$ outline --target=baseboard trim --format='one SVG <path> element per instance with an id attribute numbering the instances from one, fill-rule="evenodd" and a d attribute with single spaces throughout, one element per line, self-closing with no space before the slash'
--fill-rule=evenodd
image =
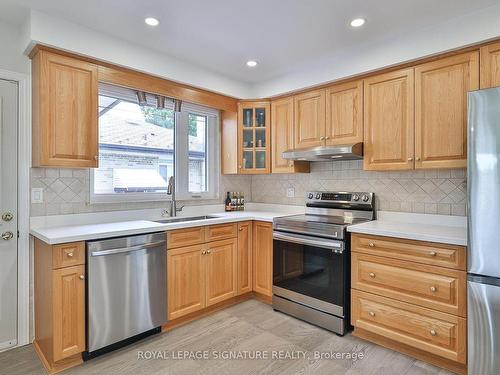
<path id="1" fill-rule="evenodd" d="M 62 360 L 55 363 L 51 363 L 48 361 L 36 340 L 34 340 L 33 345 L 36 353 L 42 363 L 47 374 L 51 375 L 56 374 L 70 368 L 77 366 L 83 362 L 82 356 L 81 354 L 77 354 L 71 357 Z"/>
<path id="2" fill-rule="evenodd" d="M 467 368 L 466 364 L 463 364 L 446 359 L 401 343 L 392 340 L 382 336 L 375 334 L 360 328 L 354 327 L 353 335 L 360 338 L 401 353 L 417 359 L 445 369 L 460 375 L 467 375 Z"/>

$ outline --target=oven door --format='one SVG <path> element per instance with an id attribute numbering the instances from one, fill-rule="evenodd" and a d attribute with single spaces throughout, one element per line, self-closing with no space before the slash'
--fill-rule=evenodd
<path id="1" fill-rule="evenodd" d="M 325 239 L 303 235 L 273 231 L 273 294 L 287 299 L 340 317 L 344 317 L 345 311 L 347 280 L 347 256 L 344 250 L 344 241 Z"/>

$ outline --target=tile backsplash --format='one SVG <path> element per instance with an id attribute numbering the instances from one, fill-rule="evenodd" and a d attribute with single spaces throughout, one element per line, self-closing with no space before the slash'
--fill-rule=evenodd
<path id="1" fill-rule="evenodd" d="M 89 204 L 90 178 L 90 171 L 86 169 L 31 168 L 31 188 L 43 188 L 43 203 L 31 203 L 31 216 L 37 216 L 67 214 L 106 211 L 156 208 L 167 207 L 167 202 L 148 202 Z M 222 175 L 219 182 L 219 199 L 205 200 L 181 201 L 185 205 L 217 204 L 223 203 L 225 191 L 235 191 L 244 192 L 246 200 L 250 201 L 251 193 L 251 177 L 243 175 L 227 176 Z"/>
<path id="2" fill-rule="evenodd" d="M 466 205 L 466 169 L 417 170 L 413 171 L 385 172 L 363 171 L 362 166 L 362 161 L 338 161 L 334 162 L 315 162 L 311 164 L 311 174 L 286 174 L 258 175 L 252 177 L 252 202 L 303 205 L 305 194 L 309 190 L 362 191 L 374 192 L 376 197 L 376 206 L 379 210 L 452 215 L 465 215 Z M 293 188 L 295 197 L 287 198 L 287 188 Z"/>
<path id="3" fill-rule="evenodd" d="M 460 169 L 404 171 L 396 172 L 380 172 L 362 171 L 362 161 L 338 161 L 334 162 L 315 162 L 311 164 L 311 174 L 234 175 L 221 175 L 219 187 L 220 192 L 218 200 L 189 201 L 182 204 L 194 205 L 223 203 L 225 191 L 243 191 L 248 202 L 269 203 L 303 205 L 306 191 L 313 190 L 369 191 L 375 193 L 377 210 L 456 215 L 465 215 L 466 205 L 466 169 Z M 43 188 L 44 203 L 31 204 L 31 216 L 36 216 L 134 209 L 146 209 L 166 206 L 166 202 L 147 202 L 100 204 L 89 204 L 89 170 L 82 169 L 31 168 L 31 187 L 36 188 Z M 294 198 L 287 198 L 287 188 L 294 188 Z"/>

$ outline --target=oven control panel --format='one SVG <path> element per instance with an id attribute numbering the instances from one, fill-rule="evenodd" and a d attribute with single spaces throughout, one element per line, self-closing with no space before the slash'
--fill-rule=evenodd
<path id="1" fill-rule="evenodd" d="M 321 192 L 316 191 L 312 192 L 308 192 L 306 195 L 306 203 L 314 202 L 319 203 L 323 202 L 326 203 L 363 204 L 371 204 L 374 198 L 374 194 L 367 192 Z"/>

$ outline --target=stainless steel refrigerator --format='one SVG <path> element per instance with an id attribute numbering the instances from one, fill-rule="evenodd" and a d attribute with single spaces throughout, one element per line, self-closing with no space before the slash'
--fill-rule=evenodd
<path id="1" fill-rule="evenodd" d="M 468 134 L 468 373 L 476 375 L 498 374 L 500 370 L 500 87 L 469 93 Z"/>

